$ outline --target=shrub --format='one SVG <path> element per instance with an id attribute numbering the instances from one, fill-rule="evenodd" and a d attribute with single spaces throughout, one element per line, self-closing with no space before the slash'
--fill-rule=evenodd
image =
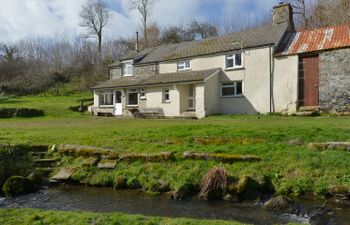
<path id="1" fill-rule="evenodd" d="M 44 110 L 25 108 L 0 108 L 0 118 L 4 118 L 21 117 L 35 117 L 44 116 Z"/>

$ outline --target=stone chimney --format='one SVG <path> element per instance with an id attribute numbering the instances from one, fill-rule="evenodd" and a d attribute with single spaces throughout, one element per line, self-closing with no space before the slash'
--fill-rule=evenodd
<path id="1" fill-rule="evenodd" d="M 289 24 L 289 28 L 290 30 L 294 30 L 293 11 L 293 9 L 289 3 L 284 3 L 282 2 L 277 5 L 273 7 L 273 25 L 275 25 L 283 23 L 287 23 Z"/>

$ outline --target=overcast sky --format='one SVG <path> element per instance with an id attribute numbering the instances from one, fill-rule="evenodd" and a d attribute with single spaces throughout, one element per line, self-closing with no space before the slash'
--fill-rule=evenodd
<path id="1" fill-rule="evenodd" d="M 13 41 L 30 36 L 38 36 L 51 37 L 57 34 L 67 33 L 75 35 L 80 35 L 83 31 L 79 26 L 79 12 L 85 0 L 0 0 L 0 41 Z M 268 13 L 279 0 L 160 0 L 153 10 L 152 21 L 156 21 L 161 26 L 165 26 L 169 24 L 187 23 L 194 19 L 210 21 L 219 21 L 235 12 L 256 14 Z M 127 5 L 128 0 L 105 0 L 112 12 L 112 16 L 105 31 L 107 37 L 129 36 L 133 35 L 140 26 L 139 17 L 136 11 L 129 11 Z"/>

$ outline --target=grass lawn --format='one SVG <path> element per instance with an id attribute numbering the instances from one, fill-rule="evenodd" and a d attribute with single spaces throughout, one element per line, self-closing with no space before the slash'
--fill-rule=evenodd
<path id="1" fill-rule="evenodd" d="M 79 212 L 44 211 L 32 209 L 0 209 L 0 224 L 7 225 L 14 225 L 12 224 L 21 225 L 43 225 L 41 224 L 50 225 L 84 225 L 88 224 L 101 225 L 156 225 L 193 225 L 197 224 L 208 225 L 243 225 L 243 224 L 235 222 L 212 220 L 200 220 L 180 218 L 173 219 L 161 217 L 149 217 L 137 215 L 130 215 L 118 213 L 101 213 Z"/>
<path id="2" fill-rule="evenodd" d="M 46 111 L 46 117 L 26 119 L 21 118 L 11 119 L 0 119 L 0 141 L 4 143 L 17 144 L 77 144 L 98 146 L 112 148 L 117 151 L 140 152 L 150 152 L 173 151 L 180 153 L 189 150 L 222 153 L 231 153 L 254 154 L 264 159 L 257 163 L 239 163 L 222 165 L 233 175 L 250 175 L 255 177 L 268 176 L 272 179 L 279 192 L 286 193 L 299 194 L 304 191 L 310 191 L 321 195 L 326 193 L 328 188 L 333 185 L 344 185 L 350 187 L 350 156 L 348 152 L 334 150 L 322 152 L 308 149 L 306 145 L 310 142 L 339 141 L 350 141 L 350 118 L 338 117 L 305 118 L 295 117 L 261 116 L 214 116 L 199 120 L 157 120 L 100 118 L 69 111 L 67 107 L 79 105 L 78 98 L 91 98 L 91 92 L 67 97 L 44 97 L 34 96 L 4 99 L 0 101 L 0 107 L 26 107 L 42 109 Z M 195 161 L 185 161 L 176 163 L 162 164 L 147 164 L 135 163 L 131 165 L 121 165 L 118 173 L 126 173 L 139 176 L 147 172 L 163 177 L 176 187 L 181 177 L 185 180 L 192 179 L 194 172 L 199 174 L 196 179 L 200 179 L 202 174 L 210 168 L 220 164 L 215 162 Z M 300 146 L 288 144 L 289 140 L 297 138 L 303 139 L 306 143 Z M 98 179 L 95 184 L 100 184 Z"/>

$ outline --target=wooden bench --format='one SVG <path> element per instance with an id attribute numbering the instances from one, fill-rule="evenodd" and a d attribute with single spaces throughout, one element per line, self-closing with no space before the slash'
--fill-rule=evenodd
<path id="1" fill-rule="evenodd" d="M 163 118 L 164 116 L 163 109 L 161 108 L 143 108 L 145 109 L 140 109 L 139 112 L 135 113 L 135 117 L 142 118 Z"/>

